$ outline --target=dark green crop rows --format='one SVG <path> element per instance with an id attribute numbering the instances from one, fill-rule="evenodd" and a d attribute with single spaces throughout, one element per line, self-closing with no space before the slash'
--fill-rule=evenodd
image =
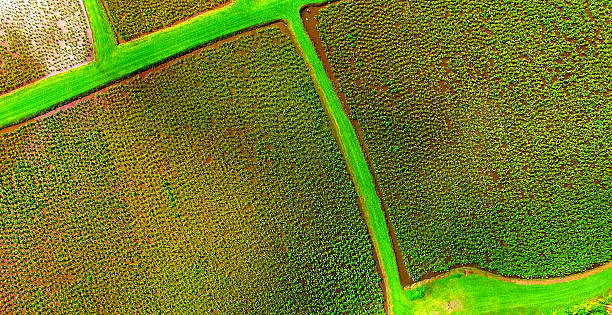
<path id="1" fill-rule="evenodd" d="M 170 25 L 179 21 L 190 17 L 224 4 L 230 0 L 170 0 L 156 1 L 134 0 L 99 0 L 105 2 L 113 29 L 116 31 L 121 39 L 127 41 Z"/>
<path id="2" fill-rule="evenodd" d="M 0 46 L 0 95 L 21 86 L 29 82 L 44 76 L 49 71 L 42 61 L 38 60 L 31 52 L 32 48 L 29 44 L 29 42 L 19 31 L 13 30 L 8 30 L 7 37 L 8 41 L 6 41 L 8 48 Z"/>
<path id="3" fill-rule="evenodd" d="M 200 51 L 111 87 L 73 106 L 0 136 L 0 314 L 23 309 L 46 313 L 192 313 L 203 314 L 382 313 L 382 296 L 367 229 L 360 217 L 353 186 L 304 63 L 287 36 L 276 27 L 270 27 Z"/>
<path id="4" fill-rule="evenodd" d="M 320 33 L 340 88 L 346 95 L 351 115 L 360 125 L 409 271 L 413 278 L 419 279 L 431 272 L 443 271 L 454 265 L 472 263 L 503 274 L 528 278 L 566 275 L 588 269 L 594 264 L 607 262 L 612 255 L 612 102 L 612 46 L 611 7 L 604 1 L 575 2 L 553 1 L 486 1 L 372 1 L 350 0 L 332 4 L 321 11 Z"/>

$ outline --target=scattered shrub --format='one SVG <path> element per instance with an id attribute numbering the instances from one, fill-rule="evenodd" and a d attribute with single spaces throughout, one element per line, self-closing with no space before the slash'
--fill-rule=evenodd
<path id="1" fill-rule="evenodd" d="M 424 297 L 425 293 L 425 288 L 422 286 L 412 289 L 406 291 L 406 295 L 410 301 L 414 301 L 423 297 Z"/>

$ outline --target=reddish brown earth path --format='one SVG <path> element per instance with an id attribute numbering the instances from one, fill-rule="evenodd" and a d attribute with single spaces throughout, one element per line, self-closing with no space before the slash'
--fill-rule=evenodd
<path id="1" fill-rule="evenodd" d="M 380 187 L 378 178 L 376 174 L 362 130 L 359 124 L 353 117 L 347 102 L 346 96 L 339 87 L 339 83 L 333 72 L 332 66 L 326 54 L 326 50 L 319 35 L 318 26 L 319 22 L 317 18 L 321 9 L 325 7 L 328 3 L 314 4 L 303 7 L 300 12 L 301 19 L 307 34 L 311 41 L 327 75 L 331 81 L 334 91 L 340 100 L 343 110 L 345 114 L 355 131 L 363 152 L 369 171 L 373 178 L 374 186 L 383 211 L 385 215 L 385 219 L 395 257 L 401 285 L 406 286 L 414 283 L 408 272 L 407 265 L 403 257 L 387 206 L 384 200 L 382 190 Z M 332 49 L 328 46 L 327 49 Z"/>
<path id="2" fill-rule="evenodd" d="M 360 142 L 365 151 L 364 154 L 369 163 L 370 171 L 373 175 L 379 198 L 383 204 L 387 222 L 390 232 L 401 281 L 404 289 L 411 289 L 457 273 L 472 274 L 478 274 L 489 278 L 521 285 L 538 285 L 560 283 L 581 279 L 596 274 L 605 270 L 612 266 L 612 261 L 585 271 L 564 277 L 560 277 L 541 279 L 527 279 L 503 276 L 474 266 L 461 266 L 454 268 L 447 272 L 427 276 L 424 280 L 413 282 L 408 273 L 405 262 L 401 254 L 398 242 L 388 215 L 388 211 L 384 205 L 381 191 L 377 182 L 376 175 L 373 169 L 361 130 L 357 122 L 351 119 L 350 109 L 346 102 L 346 96 L 340 91 L 338 82 L 334 75 L 317 29 L 318 21 L 316 17 L 321 9 L 325 7 L 328 3 L 310 5 L 303 7 L 301 13 L 302 21 L 328 76 L 334 85 L 334 89 L 341 101 L 345 113 L 351 123 L 357 132 Z M 497 174 L 493 174 L 494 179 Z"/>
<path id="3" fill-rule="evenodd" d="M 476 274 L 501 281 L 513 283 L 521 285 L 541 285 L 568 282 L 588 277 L 608 269 L 608 268 L 612 267 L 612 261 L 611 261 L 603 265 L 578 273 L 563 277 L 558 277 L 542 279 L 525 279 L 502 276 L 478 268 L 470 267 L 460 267 L 445 273 L 405 286 L 404 289 L 410 289 L 421 286 L 446 277 L 450 276 L 454 274 L 463 273 L 467 276 L 471 274 Z"/>

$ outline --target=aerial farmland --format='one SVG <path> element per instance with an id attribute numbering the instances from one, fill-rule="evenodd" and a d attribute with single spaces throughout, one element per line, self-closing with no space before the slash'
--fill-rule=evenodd
<path id="1" fill-rule="evenodd" d="M 304 0 L 119 1 L 115 0 L 0 0 L 0 314 L 162 313 L 181 314 L 612 314 L 612 4 L 607 1 L 458 1 L 338 0 L 318 3 Z"/>
<path id="2" fill-rule="evenodd" d="M 83 4 L 80 0 L 60 1 L 39 1 L 5 0 L 0 3 L 0 66 L 2 70 L 0 74 L 0 94 L 4 94 L 9 91 L 55 73 L 59 73 L 92 60 L 93 56 L 91 32 Z"/>

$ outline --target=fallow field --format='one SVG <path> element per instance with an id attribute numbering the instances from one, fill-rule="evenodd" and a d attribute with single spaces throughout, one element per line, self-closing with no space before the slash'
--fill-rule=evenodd
<path id="1" fill-rule="evenodd" d="M 5 0 L 0 3 L 0 95 L 49 75 L 66 70 L 92 60 L 93 55 L 91 33 L 82 2 L 78 0 L 56 1 L 39 1 L 31 2 L 20 0 Z"/>

